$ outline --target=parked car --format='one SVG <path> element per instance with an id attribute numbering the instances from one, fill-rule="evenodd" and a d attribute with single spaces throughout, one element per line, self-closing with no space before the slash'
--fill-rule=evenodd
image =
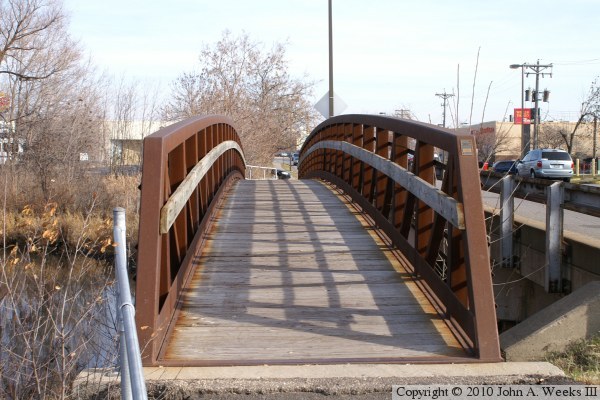
<path id="1" fill-rule="evenodd" d="M 297 152 L 292 154 L 292 165 L 298 165 L 299 159 L 299 153 Z"/>
<path id="2" fill-rule="evenodd" d="M 504 173 L 512 174 L 516 174 L 517 172 L 517 160 L 503 160 L 495 163 L 492 168 L 496 172 L 506 174 Z"/>
<path id="3" fill-rule="evenodd" d="M 289 153 L 285 152 L 280 152 L 276 154 L 276 156 L 281 157 L 288 157 L 289 155 Z"/>
<path id="4" fill-rule="evenodd" d="M 521 176 L 527 176 L 533 178 L 561 179 L 568 183 L 573 175 L 573 162 L 568 152 L 558 149 L 534 149 L 527 153 L 525 157 L 517 162 L 517 174 Z"/>
<path id="5" fill-rule="evenodd" d="M 287 179 L 291 178 L 291 176 L 290 172 L 284 170 L 278 169 L 277 170 L 277 178 L 280 179 Z"/>

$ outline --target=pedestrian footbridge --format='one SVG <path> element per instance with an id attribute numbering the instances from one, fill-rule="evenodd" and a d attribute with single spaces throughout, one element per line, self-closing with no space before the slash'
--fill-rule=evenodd
<path id="1" fill-rule="evenodd" d="M 490 267 L 473 137 L 419 123 L 384 116 L 346 115 L 328 119 L 311 133 L 300 153 L 299 180 L 246 181 L 243 149 L 231 120 L 219 116 L 195 117 L 161 130 L 145 139 L 136 299 L 137 325 L 145 365 L 173 366 L 360 363 L 370 362 L 429 363 L 500 362 Z M 446 160 L 443 170 L 435 163 L 434 148 L 445 152 Z M 435 186 L 436 169 L 442 181 L 441 190 Z"/>

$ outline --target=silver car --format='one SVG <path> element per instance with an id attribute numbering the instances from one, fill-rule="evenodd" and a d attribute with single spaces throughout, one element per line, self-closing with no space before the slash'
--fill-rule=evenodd
<path id="1" fill-rule="evenodd" d="M 518 161 L 517 166 L 517 174 L 521 176 L 527 176 L 533 178 L 561 179 L 568 183 L 573 175 L 573 162 L 568 152 L 557 149 L 536 149 L 530 151 L 523 159 Z"/>

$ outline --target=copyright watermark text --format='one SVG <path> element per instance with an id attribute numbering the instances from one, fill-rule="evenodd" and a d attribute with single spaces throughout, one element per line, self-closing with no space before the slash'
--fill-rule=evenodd
<path id="1" fill-rule="evenodd" d="M 576 400 L 593 399 L 600 400 L 600 386 L 587 385 L 485 385 L 394 385 L 392 391 L 392 400 L 449 400 L 502 399 L 533 399 L 537 400 L 556 399 L 572 399 Z"/>

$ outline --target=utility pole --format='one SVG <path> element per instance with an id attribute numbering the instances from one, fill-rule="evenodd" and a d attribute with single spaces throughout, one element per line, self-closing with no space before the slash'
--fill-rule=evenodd
<path id="1" fill-rule="evenodd" d="M 523 68 L 532 70 L 534 72 L 525 72 L 526 76 L 528 76 L 531 74 L 535 74 L 536 78 L 536 87 L 533 96 L 535 98 L 531 99 L 535 102 L 534 115 L 534 129 L 533 148 L 538 149 L 539 128 L 540 121 L 539 104 L 539 80 L 540 74 L 543 78 L 547 74 L 552 78 L 552 72 L 546 73 L 542 72 L 546 69 L 553 67 L 553 64 L 541 65 L 538 59 L 536 64 L 523 64 Z M 547 96 L 545 92 L 543 101 L 547 101 Z"/>
<path id="2" fill-rule="evenodd" d="M 444 92 L 445 93 L 436 93 L 435 95 L 442 98 L 443 100 L 443 124 L 442 124 L 445 129 L 446 126 L 446 109 L 447 99 L 455 96 L 453 95 L 455 94 L 446 93 L 445 89 Z"/>

